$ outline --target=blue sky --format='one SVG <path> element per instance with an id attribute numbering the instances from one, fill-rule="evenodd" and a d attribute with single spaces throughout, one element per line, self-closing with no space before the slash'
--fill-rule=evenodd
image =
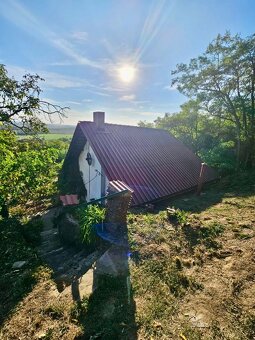
<path id="1" fill-rule="evenodd" d="M 75 124 L 80 120 L 91 120 L 93 111 L 102 110 L 106 112 L 106 121 L 134 125 L 140 120 L 152 121 L 166 112 L 176 112 L 186 99 L 175 89 L 169 87 L 171 80 L 171 72 L 177 63 L 188 62 L 190 58 L 197 56 L 204 51 L 210 41 L 219 33 L 223 33 L 227 30 L 246 36 L 255 32 L 255 0 L 248 0 L 96 0 L 0 0 L 0 63 L 5 64 L 10 74 L 17 78 L 28 72 L 38 74 L 46 80 L 41 85 L 43 91 L 42 98 L 63 106 L 69 106 L 68 117 L 64 120 L 64 124 Z M 124 83 L 119 76 L 119 69 L 124 65 L 132 65 L 135 70 L 134 81 Z"/>

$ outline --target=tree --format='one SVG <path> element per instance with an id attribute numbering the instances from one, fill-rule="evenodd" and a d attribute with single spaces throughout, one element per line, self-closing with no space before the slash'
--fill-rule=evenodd
<path id="1" fill-rule="evenodd" d="M 26 74 L 21 81 L 18 81 L 13 78 L 8 77 L 8 74 L 6 68 L 0 64 L 0 120 L 5 128 L 11 126 L 21 130 L 25 133 L 30 133 L 47 132 L 46 124 L 42 122 L 41 118 L 47 118 L 51 119 L 52 114 L 57 114 L 60 118 L 64 116 L 67 107 L 63 107 L 49 103 L 40 99 L 40 95 L 42 91 L 38 85 L 38 81 L 43 81 L 43 79 L 37 75 Z"/>
<path id="2" fill-rule="evenodd" d="M 191 60 L 189 64 L 178 64 L 176 70 L 172 71 L 173 78 L 171 83 L 183 94 L 198 101 L 202 109 L 211 117 L 217 117 L 221 120 L 234 124 L 236 133 L 236 164 L 238 168 L 241 162 L 246 166 L 250 163 L 253 167 L 255 164 L 255 79 L 255 34 L 244 39 L 238 35 L 232 36 L 228 31 L 223 35 L 219 35 L 209 45 L 204 54 Z"/>
<path id="3" fill-rule="evenodd" d="M 198 101 L 191 100 L 181 105 L 181 111 L 177 113 L 166 113 L 164 117 L 159 117 L 154 121 L 153 126 L 156 128 L 166 129 L 173 135 L 185 144 L 188 148 L 192 150 L 209 165 L 217 168 L 222 174 L 233 170 L 235 165 L 234 145 L 235 135 L 235 126 L 232 122 L 224 121 L 218 117 L 212 117 L 207 115 L 202 109 Z"/>
<path id="4" fill-rule="evenodd" d="M 177 138 L 181 140 L 191 149 L 197 154 L 198 150 L 198 127 L 199 121 L 198 117 L 200 108 L 198 101 L 191 100 L 181 105 L 181 112 L 172 114 L 166 113 L 163 118 L 159 117 L 154 121 L 156 127 L 166 129 L 170 132 Z"/>
<path id="5" fill-rule="evenodd" d="M 57 180 L 57 173 L 61 164 L 58 160 L 61 150 L 57 149 L 38 139 L 29 139 L 18 141 L 14 131 L 7 130 L 0 130 L 0 215 L 5 218 L 8 217 L 8 208 L 16 204 L 25 203 L 30 200 L 35 201 L 39 198 L 51 196 L 56 188 Z"/>
<path id="6" fill-rule="evenodd" d="M 138 124 L 139 127 L 154 128 L 155 126 L 155 124 L 151 122 L 149 122 L 145 120 L 143 121 L 139 121 Z"/>
<path id="7" fill-rule="evenodd" d="M 7 71 L 3 65 L 0 65 L 0 214 L 3 217 L 8 217 L 8 206 L 12 204 L 34 198 L 39 195 L 44 195 L 51 192 L 52 184 L 56 175 L 58 150 L 48 147 L 41 141 L 35 139 L 28 142 L 17 141 L 13 128 L 19 129 L 25 133 L 36 134 L 39 132 L 47 132 L 46 124 L 42 121 L 42 117 L 51 119 L 52 114 L 56 114 L 61 118 L 64 114 L 67 108 L 54 105 L 40 99 L 41 90 L 37 83 L 43 79 L 36 75 L 25 74 L 20 82 L 8 76 Z"/>

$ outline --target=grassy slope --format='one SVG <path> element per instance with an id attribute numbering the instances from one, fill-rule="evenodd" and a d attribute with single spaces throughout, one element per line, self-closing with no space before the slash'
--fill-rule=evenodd
<path id="1" fill-rule="evenodd" d="M 130 242 L 133 253 L 130 269 L 133 291 L 131 295 L 131 305 L 127 304 L 125 285 L 114 282 L 105 283 L 106 290 L 96 292 L 90 299 L 84 299 L 82 303 L 76 304 L 67 296 L 60 297 L 53 282 L 46 277 L 38 282 L 5 323 L 2 334 L 2 339 L 59 339 L 90 338 L 90 337 L 108 339 L 116 338 L 123 339 L 132 339 L 136 337 L 143 339 L 251 339 L 255 336 L 255 308 L 254 304 L 255 288 L 255 259 L 254 255 L 255 233 L 255 215 L 254 174 L 241 176 L 236 180 L 224 180 L 212 186 L 199 197 L 188 195 L 166 204 L 184 209 L 188 213 L 181 215 L 182 223 L 169 223 L 164 205 L 158 207 L 158 212 L 151 214 L 133 209 L 129 216 L 129 224 Z"/>
<path id="2" fill-rule="evenodd" d="M 255 196 L 254 177 L 250 175 L 232 182 L 224 181 L 215 185 L 199 198 L 190 195 L 172 202 L 173 205 L 189 211 L 187 221 L 182 225 L 172 225 L 166 221 L 165 213 L 161 211 L 155 215 L 149 214 L 145 215 L 135 214 L 131 216 L 131 233 L 134 246 L 139 252 L 141 260 L 138 266 L 131 265 L 132 279 L 135 290 L 137 320 L 140 326 L 139 333 L 142 338 L 167 339 L 185 338 L 190 339 L 252 339 L 255 335 L 255 307 L 254 303 L 255 289 Z"/>

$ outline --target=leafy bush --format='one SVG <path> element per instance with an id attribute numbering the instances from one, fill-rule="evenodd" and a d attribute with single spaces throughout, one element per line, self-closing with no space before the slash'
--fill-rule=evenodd
<path id="1" fill-rule="evenodd" d="M 181 225 L 187 223 L 188 218 L 188 214 L 185 211 L 178 208 L 179 209 L 175 209 L 174 207 L 172 208 L 168 208 L 167 213 L 168 217 L 170 220 L 171 221 L 176 222 Z"/>
<path id="2" fill-rule="evenodd" d="M 45 142 L 36 139 L 26 140 L 17 140 L 13 131 L 0 130 L 0 205 L 9 207 L 28 202 L 29 200 L 34 201 L 51 196 L 57 192 L 57 175 L 62 163 L 57 161 L 61 150 L 59 145 L 50 145 Z"/>
<path id="3" fill-rule="evenodd" d="M 75 214 L 78 219 L 81 229 L 82 239 L 85 244 L 90 245 L 95 243 L 96 241 L 96 235 L 95 231 L 93 227 L 96 224 L 104 221 L 105 217 L 105 208 L 103 208 L 98 205 L 90 205 L 85 208 L 79 208 L 75 213 Z"/>
<path id="4" fill-rule="evenodd" d="M 199 154 L 204 161 L 209 165 L 216 168 L 221 172 L 219 173 L 225 174 L 230 173 L 234 171 L 236 166 L 236 157 L 234 149 L 234 144 L 231 140 L 227 142 L 223 142 L 210 149 L 201 150 L 200 154 Z"/>
<path id="5" fill-rule="evenodd" d="M 184 210 L 178 209 L 176 211 L 176 215 L 178 223 L 181 224 L 187 223 L 187 218 L 188 218 L 187 214 Z"/>

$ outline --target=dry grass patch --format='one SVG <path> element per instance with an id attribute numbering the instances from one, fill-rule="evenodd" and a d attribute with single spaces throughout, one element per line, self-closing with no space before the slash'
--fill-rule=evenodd
<path id="1" fill-rule="evenodd" d="M 255 228 L 255 195 L 250 184 L 252 177 L 246 176 L 238 182 L 232 179 L 232 183 L 226 180 L 210 187 L 206 193 L 199 197 L 191 195 L 172 201 L 170 205 L 186 211 L 187 218 L 185 222 L 172 224 L 168 221 L 166 211 L 166 204 L 159 213 L 149 214 L 134 213 L 129 216 L 129 228 L 132 247 L 136 255 L 131 270 L 136 306 L 136 317 L 139 328 L 138 334 L 140 338 L 167 339 L 253 339 L 255 335 Z"/>

